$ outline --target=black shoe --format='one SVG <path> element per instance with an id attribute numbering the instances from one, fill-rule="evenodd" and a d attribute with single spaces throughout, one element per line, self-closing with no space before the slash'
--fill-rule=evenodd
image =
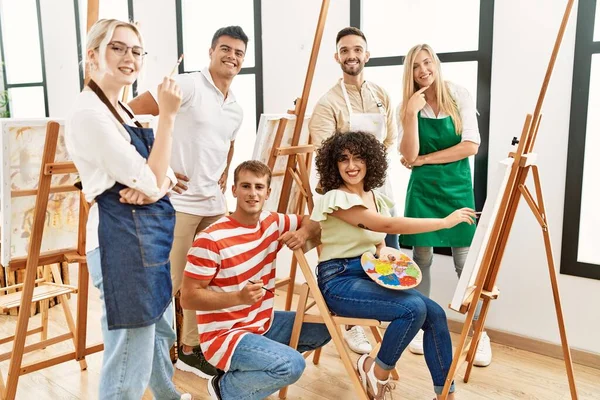
<path id="1" fill-rule="evenodd" d="M 183 371 L 192 373 L 204 379 L 208 379 L 218 374 L 219 370 L 209 363 L 204 356 L 199 345 L 194 347 L 191 354 L 184 354 L 183 349 L 179 347 L 178 359 L 175 365 L 176 368 Z"/>
<path id="2" fill-rule="evenodd" d="M 221 374 L 217 374 L 210 379 L 207 386 L 208 392 L 211 397 L 211 399 L 216 400 L 222 400 L 220 389 L 220 382 L 221 378 L 223 375 Z"/>

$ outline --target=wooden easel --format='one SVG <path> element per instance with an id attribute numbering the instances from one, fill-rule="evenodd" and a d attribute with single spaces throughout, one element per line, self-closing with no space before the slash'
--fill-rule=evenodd
<path id="1" fill-rule="evenodd" d="M 300 145 L 300 137 L 313 78 L 330 2 L 330 0 L 323 0 L 321 7 L 305 80 L 301 97 L 296 99 L 294 109 L 287 112 L 296 116 L 296 121 L 293 134 L 291 146 L 287 147 L 281 147 L 281 143 L 288 119 L 282 118 L 279 122 L 272 148 L 270 157 L 267 164 L 273 172 L 273 176 L 284 176 L 282 188 L 277 211 L 281 213 L 287 213 L 293 181 L 297 184 L 301 194 L 295 206 L 294 211 L 299 214 L 304 214 L 305 206 L 311 213 L 314 205 L 310 194 L 309 173 L 312 161 L 313 146 L 310 139 L 307 144 Z M 276 287 L 287 286 L 285 310 L 290 310 L 293 296 L 297 269 L 297 259 L 293 257 L 291 263 L 289 277 L 280 280 L 276 283 Z M 278 156 L 288 156 L 287 165 L 283 171 L 273 171 Z"/>
<path id="2" fill-rule="evenodd" d="M 472 296 L 460 310 L 467 313 L 460 339 L 444 387 L 442 398 L 446 399 L 452 382 L 459 366 L 465 361 L 468 363 L 463 382 L 467 383 L 472 369 L 478 343 L 482 334 L 491 300 L 498 298 L 498 291 L 495 285 L 502 259 L 520 199 L 523 197 L 540 225 L 544 239 L 547 260 L 564 357 L 572 400 L 578 398 L 574 377 L 572 362 L 565 329 L 553 255 L 550 241 L 549 230 L 536 159 L 536 154 L 532 152 L 541 119 L 541 109 L 549 82 L 574 1 L 569 0 L 562 21 L 533 116 L 528 113 L 516 152 L 508 154 L 513 160 L 508 180 L 482 261 L 475 283 L 475 289 Z M 531 169 L 533 176 L 537 203 L 525 183 L 527 176 Z M 473 321 L 477 303 L 481 299 L 483 303 L 478 321 Z M 474 331 L 472 339 L 467 345 L 468 335 L 474 324 Z"/>
<path id="3" fill-rule="evenodd" d="M 78 360 L 83 371 L 87 368 L 85 356 L 104 349 L 102 343 L 86 348 L 88 284 L 89 280 L 87 269 L 85 250 L 85 228 L 87 217 L 87 204 L 81 192 L 79 193 L 80 199 L 78 239 L 76 248 L 59 250 L 40 254 L 49 193 L 68 191 L 63 187 L 51 188 L 52 176 L 77 172 L 72 162 L 54 162 L 60 124 L 51 121 L 47 125 L 46 137 L 40 172 L 32 228 L 27 256 L 19 259 L 12 260 L 7 268 L 11 270 L 25 269 L 25 278 L 23 283 L 18 286 L 23 290 L 17 294 L 20 295 L 20 308 L 15 335 L 1 340 L 4 342 L 14 341 L 6 385 L 0 374 L 1 399 L 12 400 L 16 395 L 19 376 L 71 360 Z M 45 301 L 57 295 L 61 301 L 70 332 L 48 339 L 43 339 L 39 342 L 25 347 L 26 336 L 39 332 L 39 328 L 28 330 L 30 316 L 29 312 L 32 302 Z M 38 266 L 65 262 L 79 264 L 78 287 L 63 285 L 59 282 L 39 284 L 36 288 L 36 279 Z M 32 364 L 22 365 L 23 354 L 67 340 L 73 340 L 74 350 Z M 66 298 L 67 293 L 78 293 L 76 321 L 74 321 Z M 56 267 L 53 273 L 55 279 L 61 280 Z M 78 190 L 72 186 L 71 191 Z"/>

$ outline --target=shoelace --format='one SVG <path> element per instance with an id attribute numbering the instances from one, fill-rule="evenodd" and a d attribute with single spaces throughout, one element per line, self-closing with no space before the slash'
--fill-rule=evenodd
<path id="1" fill-rule="evenodd" d="M 201 366 L 205 366 L 209 363 L 208 362 L 204 356 L 199 346 L 193 348 L 193 354 L 200 359 Z"/>
<path id="2" fill-rule="evenodd" d="M 366 336 L 366 335 L 362 329 L 352 329 L 351 332 L 351 336 L 352 340 L 359 341 L 361 344 L 367 342 L 368 344 L 368 340 Z"/>
<path id="3" fill-rule="evenodd" d="M 396 386 L 394 383 L 388 382 L 385 384 L 376 383 L 379 387 L 380 385 L 379 390 L 378 392 L 380 394 L 376 397 L 374 397 L 374 399 L 379 400 L 385 400 L 388 394 L 389 394 L 389 400 L 393 400 L 393 392 L 391 391 L 395 390 Z"/>

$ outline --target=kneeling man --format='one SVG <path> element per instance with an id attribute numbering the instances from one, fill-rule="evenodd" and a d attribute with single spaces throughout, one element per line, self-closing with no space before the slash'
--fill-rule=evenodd
<path id="1" fill-rule="evenodd" d="M 258 161 L 247 161 L 236 167 L 232 192 L 237 201 L 235 212 L 218 220 L 197 235 L 189 252 L 183 280 L 181 302 L 182 308 L 197 310 L 197 320 L 201 347 L 207 361 L 226 373 L 212 377 L 207 386 L 212 399 L 262 399 L 299 379 L 305 367 L 305 361 L 300 353 L 321 347 L 331 339 L 325 324 L 303 324 L 297 351 L 288 346 L 290 340 L 295 312 L 274 311 L 275 260 L 278 251 L 284 244 L 293 250 L 301 247 L 307 239 L 318 236 L 320 227 L 307 216 L 289 215 L 263 211 L 263 205 L 270 195 L 271 170 L 263 163 Z"/>

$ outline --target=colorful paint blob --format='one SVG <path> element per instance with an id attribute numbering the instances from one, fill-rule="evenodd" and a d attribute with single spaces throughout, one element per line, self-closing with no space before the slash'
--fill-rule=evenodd
<path id="1" fill-rule="evenodd" d="M 416 287 L 422 281 L 422 275 L 419 267 L 410 257 L 398 250 L 388 247 L 384 247 L 380 252 L 379 258 L 368 252 L 363 254 L 361 258 L 361 263 L 364 270 L 369 277 L 381 286 L 396 290 L 404 290 Z"/>

